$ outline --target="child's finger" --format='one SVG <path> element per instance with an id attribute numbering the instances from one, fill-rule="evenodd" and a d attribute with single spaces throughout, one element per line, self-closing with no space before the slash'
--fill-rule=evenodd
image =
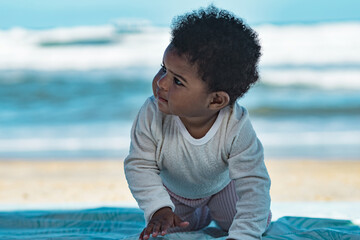
<path id="1" fill-rule="evenodd" d="M 171 223 L 170 222 L 166 222 L 168 223 L 165 223 L 162 225 L 160 230 L 162 231 L 160 232 L 163 237 L 167 232 L 167 230 L 171 227 Z"/>
<path id="2" fill-rule="evenodd" d="M 179 226 L 184 228 L 185 227 L 189 226 L 189 222 L 185 221 L 183 223 L 182 221 L 179 225 Z"/>
<path id="3" fill-rule="evenodd" d="M 145 228 L 144 228 L 139 237 L 139 240 L 143 240 L 143 239 Z"/>
<path id="4" fill-rule="evenodd" d="M 149 223 L 147 227 L 145 228 L 144 233 L 143 239 L 145 240 L 149 239 L 152 232 L 153 232 L 153 228 L 154 224 L 153 223 Z"/>
<path id="5" fill-rule="evenodd" d="M 180 227 L 187 227 L 189 224 L 189 222 L 185 221 L 183 221 L 180 217 L 176 216 L 175 215 L 174 224 L 175 226 Z"/>
<path id="6" fill-rule="evenodd" d="M 153 227 L 152 235 L 153 237 L 157 237 L 158 234 L 160 230 L 161 225 L 162 224 L 158 223 Z"/>

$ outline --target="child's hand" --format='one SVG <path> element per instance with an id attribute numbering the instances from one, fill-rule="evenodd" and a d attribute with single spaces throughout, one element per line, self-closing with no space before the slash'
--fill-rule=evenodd
<path id="1" fill-rule="evenodd" d="M 147 226 L 142 232 L 140 235 L 139 239 L 141 240 L 145 240 L 149 239 L 151 234 L 154 237 L 158 236 L 159 232 L 163 237 L 167 232 L 167 229 L 173 227 L 187 227 L 189 224 L 189 222 L 185 222 L 180 219 L 169 207 L 159 209 L 157 212 L 155 212 Z"/>

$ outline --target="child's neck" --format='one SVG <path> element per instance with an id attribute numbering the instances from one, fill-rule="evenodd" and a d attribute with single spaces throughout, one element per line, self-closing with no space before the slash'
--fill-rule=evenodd
<path id="1" fill-rule="evenodd" d="M 182 122 L 191 136 L 196 139 L 199 139 L 205 136 L 209 130 L 210 130 L 217 118 L 219 111 L 209 116 L 203 117 L 197 117 L 191 118 L 179 117 Z"/>

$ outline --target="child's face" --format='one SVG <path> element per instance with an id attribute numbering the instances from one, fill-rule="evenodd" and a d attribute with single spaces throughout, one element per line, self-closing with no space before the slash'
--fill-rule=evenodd
<path id="1" fill-rule="evenodd" d="M 176 115 L 180 117 L 202 117 L 212 113 L 211 112 L 208 107 L 211 101 L 211 97 L 206 84 L 200 77 L 198 74 L 196 66 L 190 64 L 185 56 L 179 56 L 174 49 L 174 48 L 169 45 L 165 51 L 163 58 L 163 63 L 162 67 L 153 79 L 153 88 L 154 96 L 157 97 L 159 110 L 163 112 L 163 113 Z"/>

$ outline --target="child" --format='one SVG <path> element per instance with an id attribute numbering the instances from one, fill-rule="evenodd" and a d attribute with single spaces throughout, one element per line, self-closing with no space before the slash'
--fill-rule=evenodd
<path id="1" fill-rule="evenodd" d="M 148 98 L 140 110 L 132 128 L 130 152 L 124 163 L 126 176 L 131 191 L 144 213 L 147 225 L 140 235 L 140 239 L 146 239 L 171 232 L 197 230 L 207 226 L 212 219 L 224 230 L 229 232 L 228 239 L 260 239 L 271 219 L 269 190 L 270 180 L 264 163 L 262 146 L 255 133 L 250 122 L 248 112 L 236 102 L 258 79 L 257 65 L 260 55 L 260 49 L 256 33 L 239 19 L 226 11 L 211 6 L 179 17 L 173 22 L 171 42 L 165 51 L 161 68 L 154 78 L 152 84 L 154 96 Z"/>

